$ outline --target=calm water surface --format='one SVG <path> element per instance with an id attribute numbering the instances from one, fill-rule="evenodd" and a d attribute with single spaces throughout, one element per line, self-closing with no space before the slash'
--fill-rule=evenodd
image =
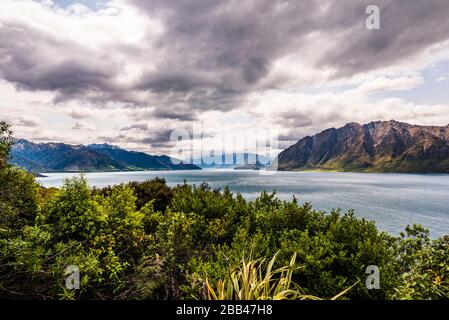
<path id="1" fill-rule="evenodd" d="M 397 234 L 408 224 L 419 223 L 430 229 L 432 237 L 438 237 L 449 233 L 449 175 L 435 175 L 364 173 L 310 172 L 278 172 L 268 175 L 264 175 L 257 171 L 243 170 L 203 170 L 199 171 L 164 171 L 93 173 L 84 174 L 92 186 L 101 187 L 131 181 L 142 181 L 156 177 L 164 177 L 169 185 L 177 185 L 185 181 L 190 184 L 199 184 L 204 181 L 208 182 L 211 186 L 222 188 L 228 185 L 232 191 L 239 192 L 248 199 L 254 199 L 264 190 L 271 192 L 275 189 L 280 199 L 291 199 L 294 194 L 300 202 L 311 202 L 316 209 L 327 210 L 338 208 L 344 210 L 355 209 L 356 215 L 375 221 L 379 229 Z M 64 179 L 75 174 L 65 173 L 44 173 L 47 177 L 38 179 L 45 187 L 60 186 Z"/>

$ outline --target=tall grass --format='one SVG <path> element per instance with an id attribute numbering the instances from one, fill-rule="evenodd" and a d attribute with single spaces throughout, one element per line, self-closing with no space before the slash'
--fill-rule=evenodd
<path id="1" fill-rule="evenodd" d="M 244 257 L 242 260 L 242 265 L 232 272 L 224 279 L 218 280 L 215 284 L 211 284 L 206 277 L 207 298 L 210 300 L 309 300 L 322 300 L 321 298 L 311 295 L 305 294 L 298 284 L 292 282 L 292 275 L 296 264 L 296 252 L 291 259 L 289 265 L 276 269 L 272 269 L 277 257 L 277 254 L 267 263 L 266 259 L 262 259 L 246 261 Z M 351 287 L 330 299 L 335 300 L 347 293 L 353 287 Z"/>

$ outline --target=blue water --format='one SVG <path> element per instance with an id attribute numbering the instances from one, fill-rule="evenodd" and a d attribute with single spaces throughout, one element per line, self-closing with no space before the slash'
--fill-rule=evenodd
<path id="1" fill-rule="evenodd" d="M 99 187 L 131 181 L 142 181 L 156 177 L 164 177 L 169 185 L 176 185 L 185 182 L 192 184 L 199 184 L 204 181 L 208 182 L 211 186 L 222 188 L 227 185 L 235 192 L 239 192 L 248 199 L 253 199 L 259 195 L 262 190 L 271 191 L 276 190 L 278 196 L 282 199 L 291 199 L 294 194 L 300 202 L 309 202 L 318 210 L 328 210 L 339 207 L 343 210 L 355 209 L 357 215 L 376 222 L 379 229 L 397 235 L 406 225 L 415 223 L 421 224 L 429 229 L 433 238 L 449 234 L 449 175 L 388 174 L 384 173 L 348 173 L 326 172 L 278 172 L 268 175 L 264 175 L 257 171 L 243 170 L 202 170 L 200 171 L 162 171 L 97 173 L 89 173 L 85 174 L 90 184 Z M 57 187 L 61 185 L 64 179 L 74 175 L 66 173 L 45 173 L 46 178 L 38 178 L 42 185 L 48 187 L 53 186 Z"/>

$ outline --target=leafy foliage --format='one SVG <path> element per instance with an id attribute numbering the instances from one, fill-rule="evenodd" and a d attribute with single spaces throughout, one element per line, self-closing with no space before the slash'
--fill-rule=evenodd
<path id="1" fill-rule="evenodd" d="M 210 188 L 207 184 L 193 186 L 184 184 L 170 189 L 162 179 L 118 185 L 102 189 L 91 189 L 83 176 L 68 179 L 60 189 L 45 189 L 37 184 L 33 175 L 6 163 L 11 145 L 11 132 L 6 124 L 0 124 L 0 298 L 51 299 L 299 299 L 307 298 L 382 299 L 449 299 L 449 237 L 431 240 L 428 231 L 419 226 L 408 227 L 399 238 L 378 231 L 374 223 L 358 218 L 350 211 L 345 213 L 335 210 L 329 213 L 314 210 L 309 203 L 299 204 L 297 200 L 282 201 L 273 194 L 263 192 L 256 200 L 248 201 L 226 188 L 222 191 Z M 380 267 L 381 289 L 368 290 L 365 285 L 365 270 L 370 264 Z M 65 285 L 66 267 L 75 264 L 80 270 L 80 290 L 70 290 Z"/>
<path id="2" fill-rule="evenodd" d="M 431 242 L 429 238 L 428 232 L 418 225 L 412 228 L 407 228 L 406 233 L 402 235 L 401 246 L 403 258 L 401 259 L 405 267 L 405 272 L 402 276 L 402 283 L 396 290 L 393 298 L 400 299 L 414 300 L 435 299 L 449 299 L 449 235 Z"/>
<path id="3" fill-rule="evenodd" d="M 242 264 L 238 269 L 232 272 L 223 280 L 219 279 L 214 288 L 206 278 L 207 296 L 208 299 L 219 300 L 267 300 L 271 299 L 275 300 L 296 299 L 319 299 L 315 297 L 302 294 L 299 287 L 291 279 L 295 265 L 296 255 L 294 254 L 288 266 L 273 270 L 273 266 L 276 259 L 276 255 L 267 263 L 265 273 L 262 269 L 266 262 L 263 258 L 261 261 L 255 260 L 247 262 L 243 258 Z"/>
<path id="4" fill-rule="evenodd" d="M 39 187 L 35 180 L 34 176 L 21 169 L 18 169 L 7 165 L 3 170 L 0 170 L 0 230 L 4 232 L 15 234 L 17 229 L 33 223 L 37 216 L 38 208 L 38 189 Z"/>
<path id="5" fill-rule="evenodd" d="M 10 125 L 3 121 L 0 121 L 0 169 L 6 166 L 13 142 L 12 139 L 12 132 L 10 128 Z"/>

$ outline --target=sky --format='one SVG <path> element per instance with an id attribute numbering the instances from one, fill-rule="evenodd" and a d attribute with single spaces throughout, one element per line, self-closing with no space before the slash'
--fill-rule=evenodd
<path id="1" fill-rule="evenodd" d="M 175 144 L 170 139 L 173 130 L 185 130 L 192 134 L 192 128 L 201 124 L 205 145 L 212 149 L 217 143 L 216 137 L 228 132 L 239 132 L 238 136 L 253 139 L 261 132 L 278 137 L 278 144 L 271 149 L 274 153 L 304 137 L 331 127 L 339 127 L 349 122 L 364 123 L 381 120 L 394 120 L 423 125 L 449 125 L 449 3 L 445 0 L 412 1 L 402 0 L 309 0 L 305 1 L 287 0 L 213 0 L 41 0 L 1 0 L 0 8 L 0 119 L 11 123 L 15 136 L 38 142 L 58 141 L 73 144 L 107 143 L 155 154 L 168 154 Z M 375 3 L 380 9 L 380 29 L 366 29 L 366 6 Z"/>

